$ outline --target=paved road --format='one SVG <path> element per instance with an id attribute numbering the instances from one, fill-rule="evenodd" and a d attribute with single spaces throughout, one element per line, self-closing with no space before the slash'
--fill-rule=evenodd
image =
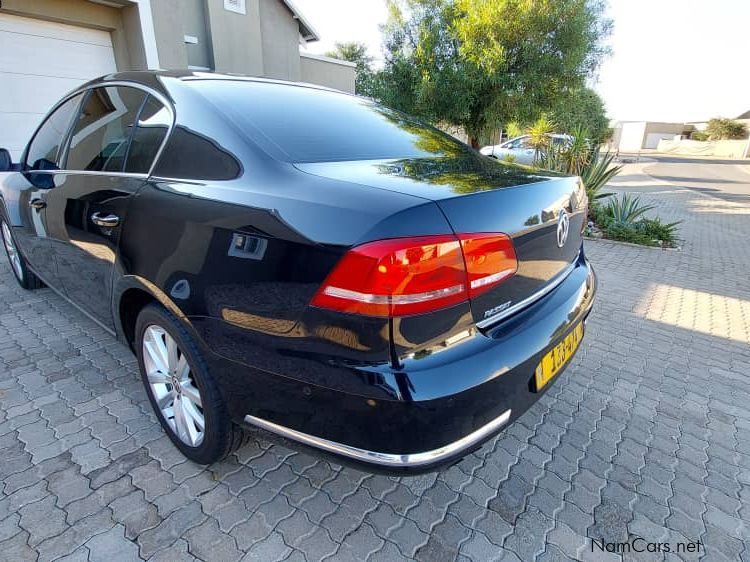
<path id="1" fill-rule="evenodd" d="M 333 465 L 256 433 L 251 443 L 226 461 L 207 469 L 185 461 L 165 438 L 150 410 L 130 352 L 48 289 L 28 294 L 16 286 L 5 263 L 0 271 L 0 560 L 48 560 L 71 555 L 67 560 L 317 560 L 321 559 L 428 560 L 619 560 L 620 555 L 592 551 L 591 538 L 615 543 L 641 538 L 670 545 L 671 553 L 626 555 L 624 559 L 750 559 L 750 454 L 750 202 L 723 198 L 725 183 L 711 185 L 723 191 L 708 193 L 680 187 L 681 178 L 706 177 L 717 164 L 659 162 L 653 171 L 646 165 L 628 166 L 616 188 L 635 191 L 656 205 L 664 218 L 683 220 L 683 251 L 670 252 L 591 241 L 586 248 L 600 275 L 601 290 L 582 349 L 554 387 L 527 414 L 485 447 L 443 473 L 411 478 L 385 478 Z M 675 553 L 678 542 L 702 541 L 702 553 Z M 670 176 L 669 184 L 643 174 L 647 171 Z"/>
<path id="2" fill-rule="evenodd" d="M 709 160 L 698 158 L 654 155 L 655 163 L 644 167 L 644 171 L 657 180 L 672 183 L 699 191 L 727 201 L 750 202 L 750 160 Z"/>

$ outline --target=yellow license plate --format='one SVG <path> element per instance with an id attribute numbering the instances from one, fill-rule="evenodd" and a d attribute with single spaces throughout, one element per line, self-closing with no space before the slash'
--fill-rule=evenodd
<path id="1" fill-rule="evenodd" d="M 580 323 L 558 344 L 545 355 L 537 367 L 535 373 L 536 391 L 541 390 L 554 376 L 558 374 L 567 363 L 573 355 L 578 347 L 583 337 L 583 324 Z"/>

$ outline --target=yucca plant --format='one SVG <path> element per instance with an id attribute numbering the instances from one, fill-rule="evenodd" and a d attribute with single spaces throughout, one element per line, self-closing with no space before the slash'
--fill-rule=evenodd
<path id="1" fill-rule="evenodd" d="M 556 171 L 565 174 L 570 174 L 568 162 L 565 147 L 558 145 L 552 144 L 545 149 L 538 152 L 535 159 L 534 166 L 546 170 Z"/>
<path id="2" fill-rule="evenodd" d="M 624 194 L 619 197 L 612 198 L 607 205 L 606 212 L 611 222 L 620 225 L 632 225 L 646 213 L 654 208 L 652 205 L 645 205 L 641 203 L 640 197 L 629 194 Z"/>
<path id="3" fill-rule="evenodd" d="M 567 163 L 567 173 L 580 176 L 583 171 L 587 166 L 592 157 L 592 148 L 588 131 L 581 127 L 577 127 L 570 133 L 572 138 L 565 148 L 565 155 Z"/>
<path id="4" fill-rule="evenodd" d="M 527 134 L 530 136 L 529 143 L 535 150 L 536 154 L 535 158 L 542 154 L 546 149 L 550 147 L 551 141 L 551 135 L 555 129 L 555 124 L 548 116 L 544 114 L 536 120 L 532 126 L 528 129 Z"/>
<path id="5" fill-rule="evenodd" d="M 505 127 L 507 136 L 510 139 L 522 136 L 524 134 L 524 130 L 522 126 L 516 121 L 508 122 Z"/>

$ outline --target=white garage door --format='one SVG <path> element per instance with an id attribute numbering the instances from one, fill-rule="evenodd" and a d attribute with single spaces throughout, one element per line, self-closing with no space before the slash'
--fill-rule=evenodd
<path id="1" fill-rule="evenodd" d="M 4 14 L 0 14 L 0 147 L 9 148 L 15 160 L 19 157 L 35 128 L 46 113 L 63 95 L 75 87 L 97 76 L 116 71 L 116 67 L 110 34 L 105 31 L 97 30 Z"/>

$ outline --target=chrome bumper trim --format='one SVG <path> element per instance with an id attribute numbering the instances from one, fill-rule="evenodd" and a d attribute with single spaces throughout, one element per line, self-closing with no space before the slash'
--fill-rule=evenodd
<path id="1" fill-rule="evenodd" d="M 453 456 L 477 444 L 507 423 L 511 415 L 512 410 L 508 409 L 498 417 L 473 432 L 458 440 L 434 450 L 418 453 L 407 454 L 385 453 L 366 450 L 311 435 L 247 414 L 244 419 L 246 423 L 266 430 L 290 439 L 328 452 L 340 455 L 363 462 L 389 468 L 413 468 L 440 462 Z"/>

